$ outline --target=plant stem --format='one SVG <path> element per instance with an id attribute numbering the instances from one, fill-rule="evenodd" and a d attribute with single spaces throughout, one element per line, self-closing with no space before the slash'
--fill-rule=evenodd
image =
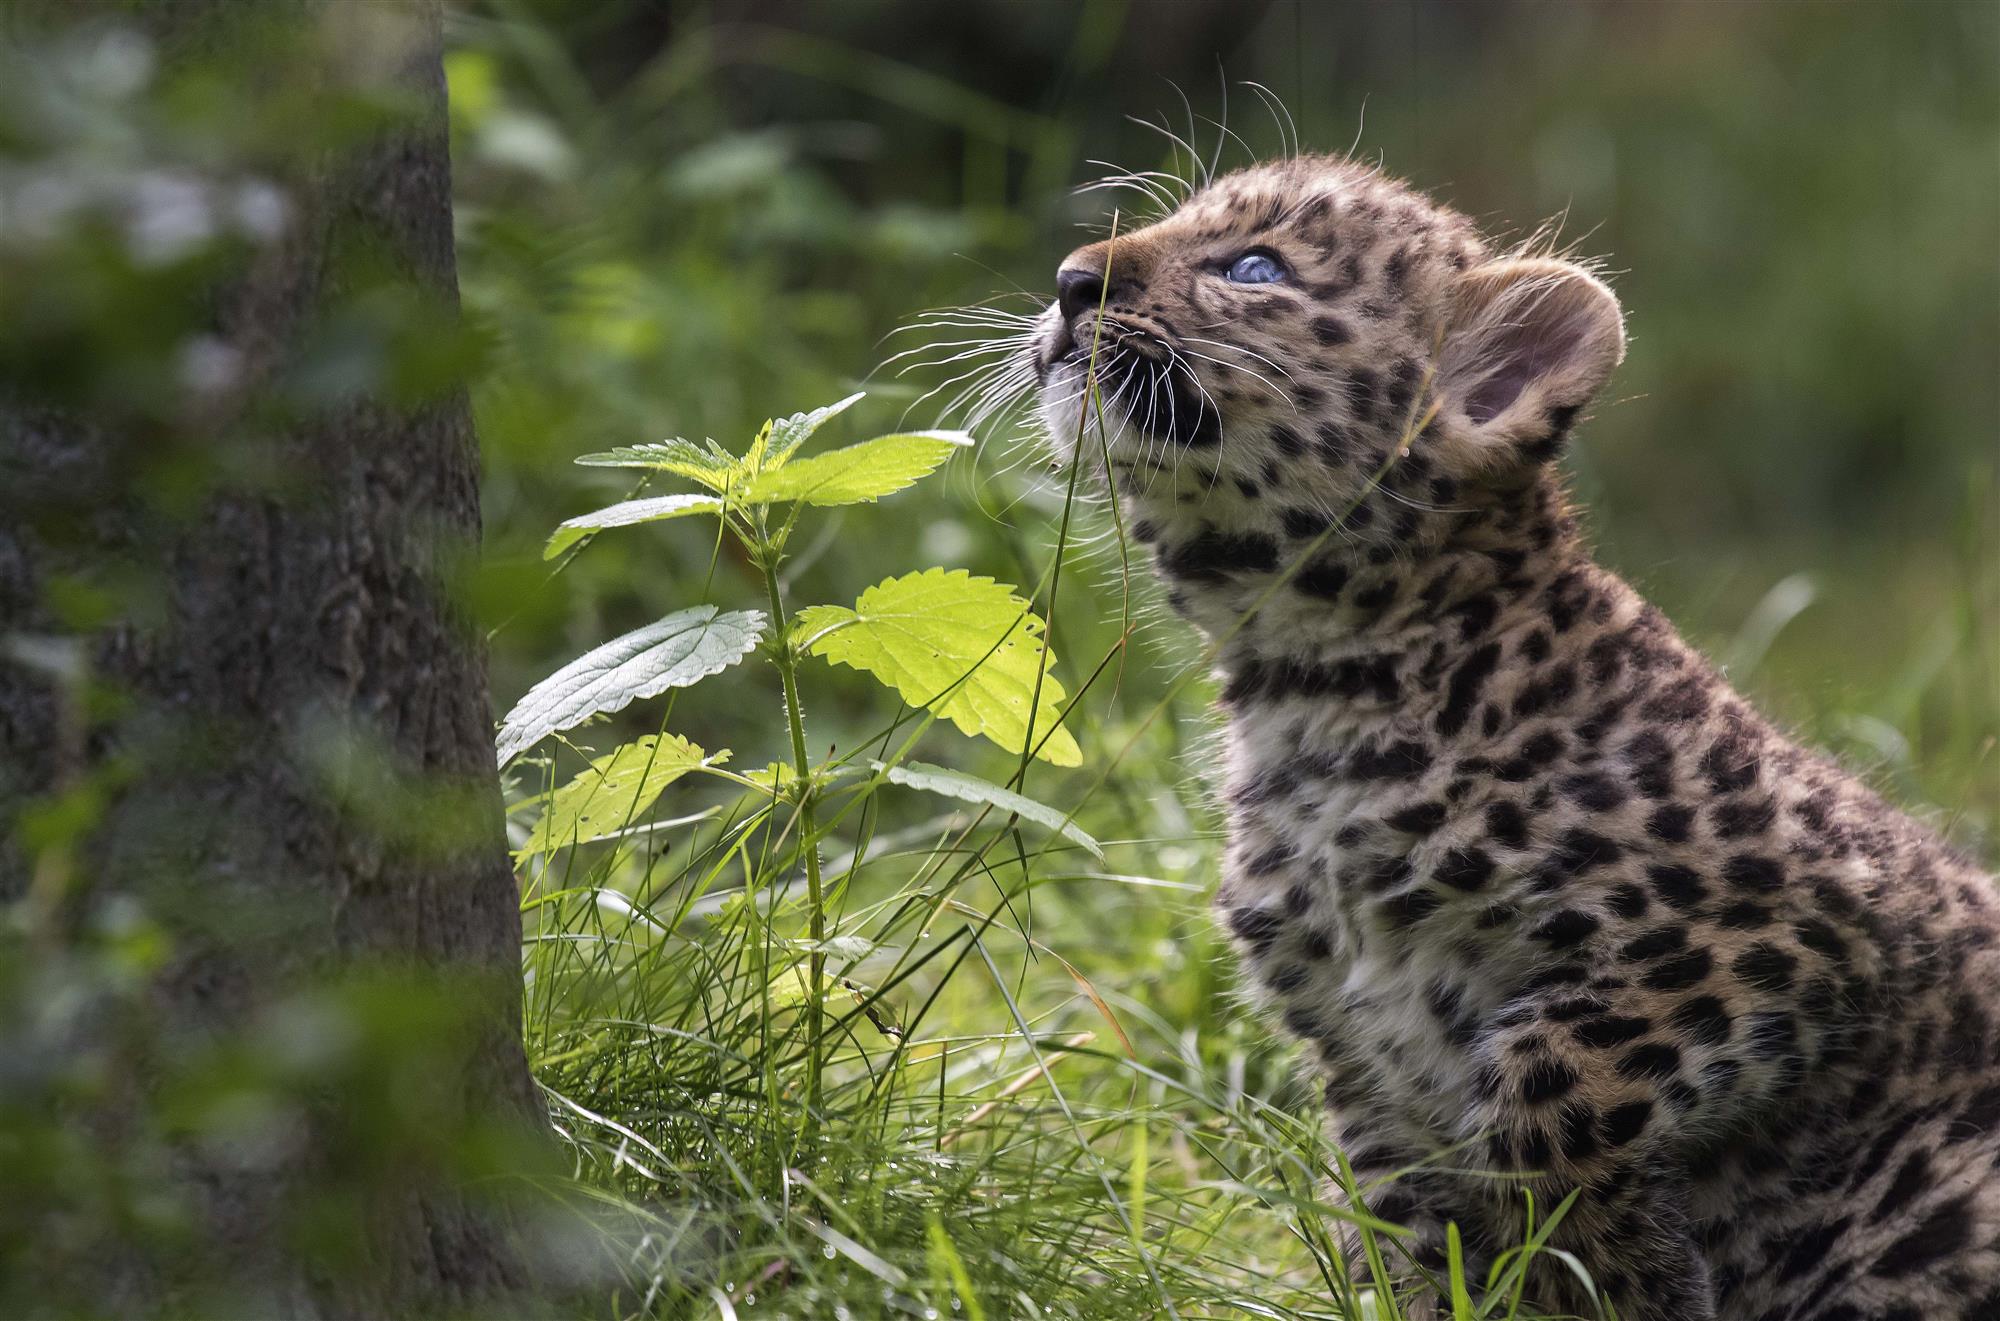
<path id="1" fill-rule="evenodd" d="M 797 686 L 797 660 L 787 628 L 777 570 L 781 553 L 764 534 L 760 519 L 757 558 L 763 570 L 776 641 L 774 658 L 781 675 L 795 770 L 798 778 L 800 841 L 804 852 L 808 886 L 809 934 L 812 946 L 808 962 L 808 983 L 806 1115 L 803 1146 L 810 1149 L 815 1143 L 818 1118 L 822 1105 L 822 1046 L 824 1026 L 825 913 L 821 867 L 817 846 L 814 795 L 802 713 Z"/>

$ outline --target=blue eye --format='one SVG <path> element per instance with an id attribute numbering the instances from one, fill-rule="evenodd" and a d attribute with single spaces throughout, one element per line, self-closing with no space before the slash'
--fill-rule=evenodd
<path id="1" fill-rule="evenodd" d="M 1237 258 L 1227 267 L 1226 278 L 1232 282 L 1244 284 L 1258 284 L 1280 282 L 1286 277 L 1284 267 L 1271 255 L 1261 252 L 1251 252 Z"/>

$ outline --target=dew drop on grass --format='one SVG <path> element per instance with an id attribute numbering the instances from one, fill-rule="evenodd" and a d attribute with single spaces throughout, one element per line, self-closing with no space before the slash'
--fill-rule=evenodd
<path id="1" fill-rule="evenodd" d="M 822 1255 L 829 1260 L 834 1259 L 837 1254 L 835 1249 L 831 1244 L 822 1246 Z"/>

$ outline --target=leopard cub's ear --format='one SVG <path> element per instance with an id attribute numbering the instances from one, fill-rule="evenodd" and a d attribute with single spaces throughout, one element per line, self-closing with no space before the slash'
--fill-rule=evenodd
<path id="1" fill-rule="evenodd" d="M 1530 461 L 1544 461 L 1558 453 L 1574 415 L 1596 395 L 1624 355 L 1622 312 L 1609 287 L 1582 267 L 1552 259 L 1507 259 L 1476 267 L 1459 278 L 1440 351 L 1438 387 L 1443 413 L 1460 417 L 1484 450 L 1490 442 L 1497 452 L 1511 451 Z"/>

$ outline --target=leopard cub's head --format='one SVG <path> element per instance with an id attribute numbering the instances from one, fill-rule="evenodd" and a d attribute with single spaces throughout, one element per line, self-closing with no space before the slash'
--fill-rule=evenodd
<path id="1" fill-rule="evenodd" d="M 1604 384 L 1624 352 L 1621 311 L 1609 288 L 1582 267 L 1548 257 L 1498 256 L 1467 219 L 1366 166 L 1332 157 L 1299 157 L 1237 171 L 1198 189 L 1164 219 L 1073 251 L 1057 270 L 1058 299 L 1038 319 L 1032 345 L 1042 423 L 1063 453 L 1081 440 L 1086 460 L 1108 459 L 1118 491 L 1154 536 L 1246 533 L 1271 537 L 1282 551 L 1345 514 L 1337 548 L 1405 558 L 1448 532 L 1452 514 L 1478 511 L 1488 493 L 1523 490 L 1561 446 L 1571 421 Z M 1085 383 L 1094 370 L 1103 417 Z"/>

